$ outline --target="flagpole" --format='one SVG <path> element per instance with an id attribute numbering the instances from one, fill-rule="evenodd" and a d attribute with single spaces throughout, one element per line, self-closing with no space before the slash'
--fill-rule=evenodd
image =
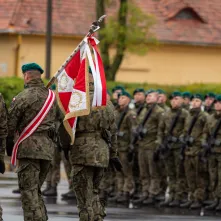
<path id="1" fill-rule="evenodd" d="M 55 81 L 62 72 L 67 64 L 72 58 L 80 49 L 85 43 L 85 38 L 89 37 L 98 30 L 100 29 L 100 24 L 106 16 L 107 15 L 104 15 L 100 17 L 97 21 L 93 22 L 89 30 L 89 31 L 83 39 L 71 54 L 62 65 L 53 77 L 51 78 L 46 87 L 49 88 Z"/>

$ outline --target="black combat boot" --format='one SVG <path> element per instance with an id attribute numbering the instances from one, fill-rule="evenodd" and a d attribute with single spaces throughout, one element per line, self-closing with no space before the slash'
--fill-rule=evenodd
<path id="1" fill-rule="evenodd" d="M 110 202 L 117 202 L 118 198 L 120 198 L 122 196 L 122 192 L 117 193 L 115 196 L 108 198 L 109 203 Z"/>
<path id="2" fill-rule="evenodd" d="M 165 193 L 161 193 L 155 197 L 155 200 L 158 201 L 165 201 Z"/>
<path id="3" fill-rule="evenodd" d="M 214 210 L 217 206 L 219 204 L 219 200 L 217 199 L 215 199 L 212 204 L 205 207 L 206 210 Z"/>
<path id="4" fill-rule="evenodd" d="M 117 203 L 129 203 L 130 197 L 130 196 L 129 192 L 124 192 L 122 196 L 121 196 L 117 199 Z"/>
<path id="5" fill-rule="evenodd" d="M 43 196 L 50 197 L 56 197 L 57 195 L 57 187 L 51 187 L 49 190 L 44 192 L 43 195 Z"/>
<path id="6" fill-rule="evenodd" d="M 11 192 L 15 194 L 20 194 L 20 189 L 18 188 L 19 189 L 15 189 Z"/>
<path id="7" fill-rule="evenodd" d="M 170 204 L 169 202 L 169 206 L 172 207 L 179 207 L 181 202 L 179 201 L 181 200 L 173 200 Z"/>
<path id="8" fill-rule="evenodd" d="M 219 202 L 216 208 L 216 211 L 220 212 L 221 210 L 221 199 L 218 200 Z"/>
<path id="9" fill-rule="evenodd" d="M 201 209 L 203 205 L 202 202 L 197 200 L 198 201 L 194 201 L 192 205 L 191 204 L 190 209 Z"/>
<path id="10" fill-rule="evenodd" d="M 75 197 L 76 199 L 75 194 L 73 190 L 69 190 L 68 192 L 61 195 L 63 199 L 75 199 Z"/>
<path id="11" fill-rule="evenodd" d="M 51 187 L 51 183 L 50 185 L 48 182 L 46 187 L 42 192 L 43 195 L 44 193 L 44 192 L 48 191 Z"/>
<path id="12" fill-rule="evenodd" d="M 181 202 L 180 207 L 183 208 L 189 208 L 192 204 L 194 202 L 190 201 L 186 201 L 188 202 L 182 203 Z"/>
<path id="13" fill-rule="evenodd" d="M 143 203 L 145 205 L 153 205 L 155 202 L 156 201 L 153 195 L 150 195 L 148 199 L 144 200 Z"/>
<path id="14" fill-rule="evenodd" d="M 160 208 L 161 207 L 165 207 L 169 206 L 169 205 L 173 200 L 173 199 L 171 196 L 170 198 L 164 201 L 159 203 Z"/>
<path id="15" fill-rule="evenodd" d="M 133 203 L 137 204 L 142 203 L 143 203 L 144 200 L 148 199 L 148 193 L 142 193 L 138 199 L 134 200 L 133 199 Z"/>

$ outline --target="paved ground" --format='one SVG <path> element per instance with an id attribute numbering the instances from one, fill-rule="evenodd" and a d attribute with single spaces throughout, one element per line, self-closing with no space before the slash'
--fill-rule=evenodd
<path id="1" fill-rule="evenodd" d="M 108 215 L 106 220 L 124 221 L 129 220 L 147 221 L 151 220 L 158 221 L 164 220 L 165 221 L 185 221 L 189 220 L 202 221 L 210 221 L 221 220 L 221 214 L 218 214 L 205 212 L 204 216 L 200 216 L 200 211 L 193 211 L 182 209 L 172 209 L 150 208 L 136 208 L 132 205 L 129 206 L 134 208 L 129 208 L 125 206 L 113 205 L 109 205 L 107 211 Z M 0 175 L 0 194 L 1 204 L 3 208 L 4 212 L 4 221 L 23 221 L 22 212 L 20 200 L 20 195 L 12 194 L 12 190 L 17 187 L 17 181 L 16 174 L 11 172 L 6 172 L 5 176 Z M 78 220 L 77 210 L 75 201 L 62 201 L 60 197 L 61 194 L 67 192 L 67 183 L 65 179 L 62 179 L 58 189 L 59 194 L 58 198 L 45 199 L 49 215 L 49 220 L 58 221 L 67 221 L 71 220 L 74 221 Z"/>

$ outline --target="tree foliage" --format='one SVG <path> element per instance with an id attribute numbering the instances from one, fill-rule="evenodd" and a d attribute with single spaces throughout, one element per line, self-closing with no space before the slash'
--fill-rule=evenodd
<path id="1" fill-rule="evenodd" d="M 148 52 L 149 46 L 156 45 L 157 41 L 154 35 L 149 29 L 155 24 L 155 20 L 153 16 L 145 13 L 131 0 L 110 0 L 106 1 L 102 0 L 97 0 L 97 18 L 106 13 L 106 9 L 112 5 L 110 4 L 115 4 L 119 3 L 119 8 L 118 6 L 116 12 L 113 16 L 108 17 L 107 22 L 102 23 L 102 28 L 99 32 L 99 37 L 101 41 L 100 46 L 101 52 L 106 73 L 108 80 L 114 80 L 117 72 L 123 60 L 126 51 L 140 55 L 144 55 Z M 112 57 L 110 54 L 110 49 L 114 50 L 114 54 Z"/>

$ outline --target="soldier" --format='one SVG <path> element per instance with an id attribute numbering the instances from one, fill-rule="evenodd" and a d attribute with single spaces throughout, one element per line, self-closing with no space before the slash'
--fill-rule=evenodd
<path id="1" fill-rule="evenodd" d="M 158 105 L 163 109 L 165 110 L 163 111 L 168 111 L 171 109 L 167 106 L 166 101 L 167 103 L 167 96 L 165 91 L 161 89 L 159 89 L 157 90 L 158 94 Z"/>
<path id="2" fill-rule="evenodd" d="M 164 202 L 160 203 L 161 206 L 165 206 L 168 205 L 172 207 L 179 206 L 181 201 L 184 197 L 185 192 L 186 188 L 186 181 L 184 172 L 184 168 L 180 158 L 180 146 L 181 148 L 180 136 L 182 136 L 184 131 L 183 131 L 186 120 L 188 116 L 188 112 L 182 108 L 183 101 L 182 94 L 177 91 L 173 92 L 170 98 L 171 106 L 171 110 L 164 113 L 164 118 L 160 125 L 160 132 L 161 142 L 160 140 L 161 145 L 160 146 L 161 150 L 164 154 L 165 163 L 168 177 L 169 177 L 169 195 L 170 195 L 169 199 Z"/>
<path id="3" fill-rule="evenodd" d="M 184 109 L 189 110 L 190 108 L 190 104 L 191 96 L 192 96 L 190 92 L 184 92 L 182 93 L 183 101 L 183 108 L 186 108 Z"/>
<path id="4" fill-rule="evenodd" d="M 68 157 L 68 151 L 70 151 L 69 155 L 72 167 L 73 184 L 78 206 L 80 221 L 102 221 L 106 214 L 104 206 L 99 198 L 99 188 L 104 172 L 104 168 L 108 167 L 109 163 L 119 170 L 121 169 L 121 165 L 117 157 L 117 150 L 116 131 L 116 126 L 114 116 L 114 112 L 110 112 L 102 109 L 92 110 L 91 108 L 90 114 L 86 116 L 82 116 L 78 117 L 74 144 L 70 149 L 64 150 Z M 111 131 L 111 141 L 112 145 L 109 150 L 107 143 L 102 135 L 105 130 Z M 90 74 L 90 93 L 93 92 L 92 77 Z M 92 93 L 90 95 L 91 100 L 94 98 Z"/>
<path id="5" fill-rule="evenodd" d="M 112 102 L 115 107 L 118 105 L 118 101 L 119 95 L 120 94 L 125 90 L 123 86 L 117 86 L 113 88 L 112 91 Z"/>
<path id="6" fill-rule="evenodd" d="M 183 149 L 183 154 L 185 154 L 185 162 L 184 160 L 185 171 L 189 192 L 189 200 L 185 203 L 181 204 L 181 207 L 184 208 L 198 209 L 202 207 L 202 203 L 204 199 L 205 195 L 206 185 L 206 164 L 199 159 L 199 154 L 202 150 L 201 144 L 201 140 L 203 132 L 203 129 L 206 123 L 207 119 L 207 114 L 201 110 L 203 99 L 202 95 L 198 94 L 194 94 L 191 99 L 191 105 L 190 114 L 187 118 L 186 124 L 184 130 L 184 135 L 183 140 L 184 144 Z M 183 155 L 180 157 L 184 157 Z"/>
<path id="7" fill-rule="evenodd" d="M 212 92 L 209 92 L 205 95 L 204 100 L 205 98 L 204 107 L 205 112 L 209 113 L 207 114 L 211 114 L 215 113 L 214 107 L 214 103 L 216 95 Z"/>
<path id="8" fill-rule="evenodd" d="M 214 200 L 211 205 L 204 207 L 209 210 L 216 209 L 217 211 L 221 211 L 221 157 L 221 95 L 217 95 L 215 101 L 214 108 L 215 106 L 215 113 L 210 115 L 209 116 L 206 124 L 204 129 L 203 138 L 202 140 L 204 149 L 209 155 L 208 158 L 209 180 L 209 191 L 214 194 L 213 195 Z M 207 156 L 206 153 L 205 156 Z"/>
<path id="9" fill-rule="evenodd" d="M 0 173 L 4 174 L 5 170 L 4 156 L 5 156 L 6 139 L 8 131 L 7 124 L 7 112 L 5 103 L 3 97 L 0 92 L 0 95 L 0 129 Z M 2 216 L 2 209 L 0 205 L 0 221 L 3 221 Z"/>
<path id="10" fill-rule="evenodd" d="M 24 77 L 25 89 L 14 98 L 11 104 L 9 111 L 8 130 L 9 134 L 7 146 L 9 155 L 12 151 L 14 138 L 18 141 L 22 138 L 23 140 L 23 135 L 28 128 L 32 128 L 36 125 L 32 122 L 38 123 L 39 121 L 35 121 L 42 113 L 46 114 L 44 118 L 40 118 L 40 124 L 34 131 L 33 133 L 29 133 L 27 137 L 20 144 L 16 155 L 11 156 L 13 161 L 17 158 L 19 161 L 17 168 L 19 188 L 21 193 L 21 198 L 25 221 L 36 220 L 48 220 L 47 212 L 41 193 L 40 189 L 46 177 L 50 167 L 55 146 L 54 139 L 57 108 L 56 103 L 53 103 L 55 97 L 52 92 L 45 87 L 41 77 L 43 70 L 37 63 L 30 63 L 22 66 L 22 72 Z M 51 107 L 46 110 L 43 108 L 51 105 Z M 18 138 L 15 134 L 19 136 Z"/>
<path id="11" fill-rule="evenodd" d="M 139 126 L 138 127 L 142 126 L 141 134 L 138 136 L 142 137 L 138 143 L 139 144 L 138 153 L 138 158 L 140 174 L 140 178 L 142 189 L 142 194 L 139 199 L 134 201 L 136 203 L 152 204 L 155 200 L 155 197 L 160 194 L 161 190 L 161 181 L 159 164 L 153 160 L 153 155 L 157 147 L 159 142 L 158 137 L 158 127 L 162 118 L 163 111 L 164 110 L 157 105 L 158 95 L 156 91 L 152 89 L 146 92 L 146 108 L 143 109 L 137 120 Z"/>
<path id="12" fill-rule="evenodd" d="M 118 131 L 118 146 L 119 158 L 122 163 L 123 169 L 123 173 L 119 172 L 117 172 L 116 177 L 116 195 L 112 198 L 109 199 L 112 201 L 116 201 L 120 203 L 127 202 L 128 202 L 130 197 L 134 192 L 135 185 L 134 182 L 132 169 L 133 163 L 128 161 L 128 155 L 129 147 L 131 140 L 131 132 L 133 129 L 136 123 L 136 115 L 135 111 L 130 109 L 128 105 L 129 105 L 131 98 L 130 94 L 128 92 L 124 91 L 119 95 L 118 105 L 119 107 L 116 111 L 116 119 Z"/>
<path id="13" fill-rule="evenodd" d="M 134 90 L 133 94 L 135 105 L 136 110 L 137 114 L 138 117 L 141 112 L 144 106 L 145 102 L 145 90 L 142 88 L 138 88 Z"/>

